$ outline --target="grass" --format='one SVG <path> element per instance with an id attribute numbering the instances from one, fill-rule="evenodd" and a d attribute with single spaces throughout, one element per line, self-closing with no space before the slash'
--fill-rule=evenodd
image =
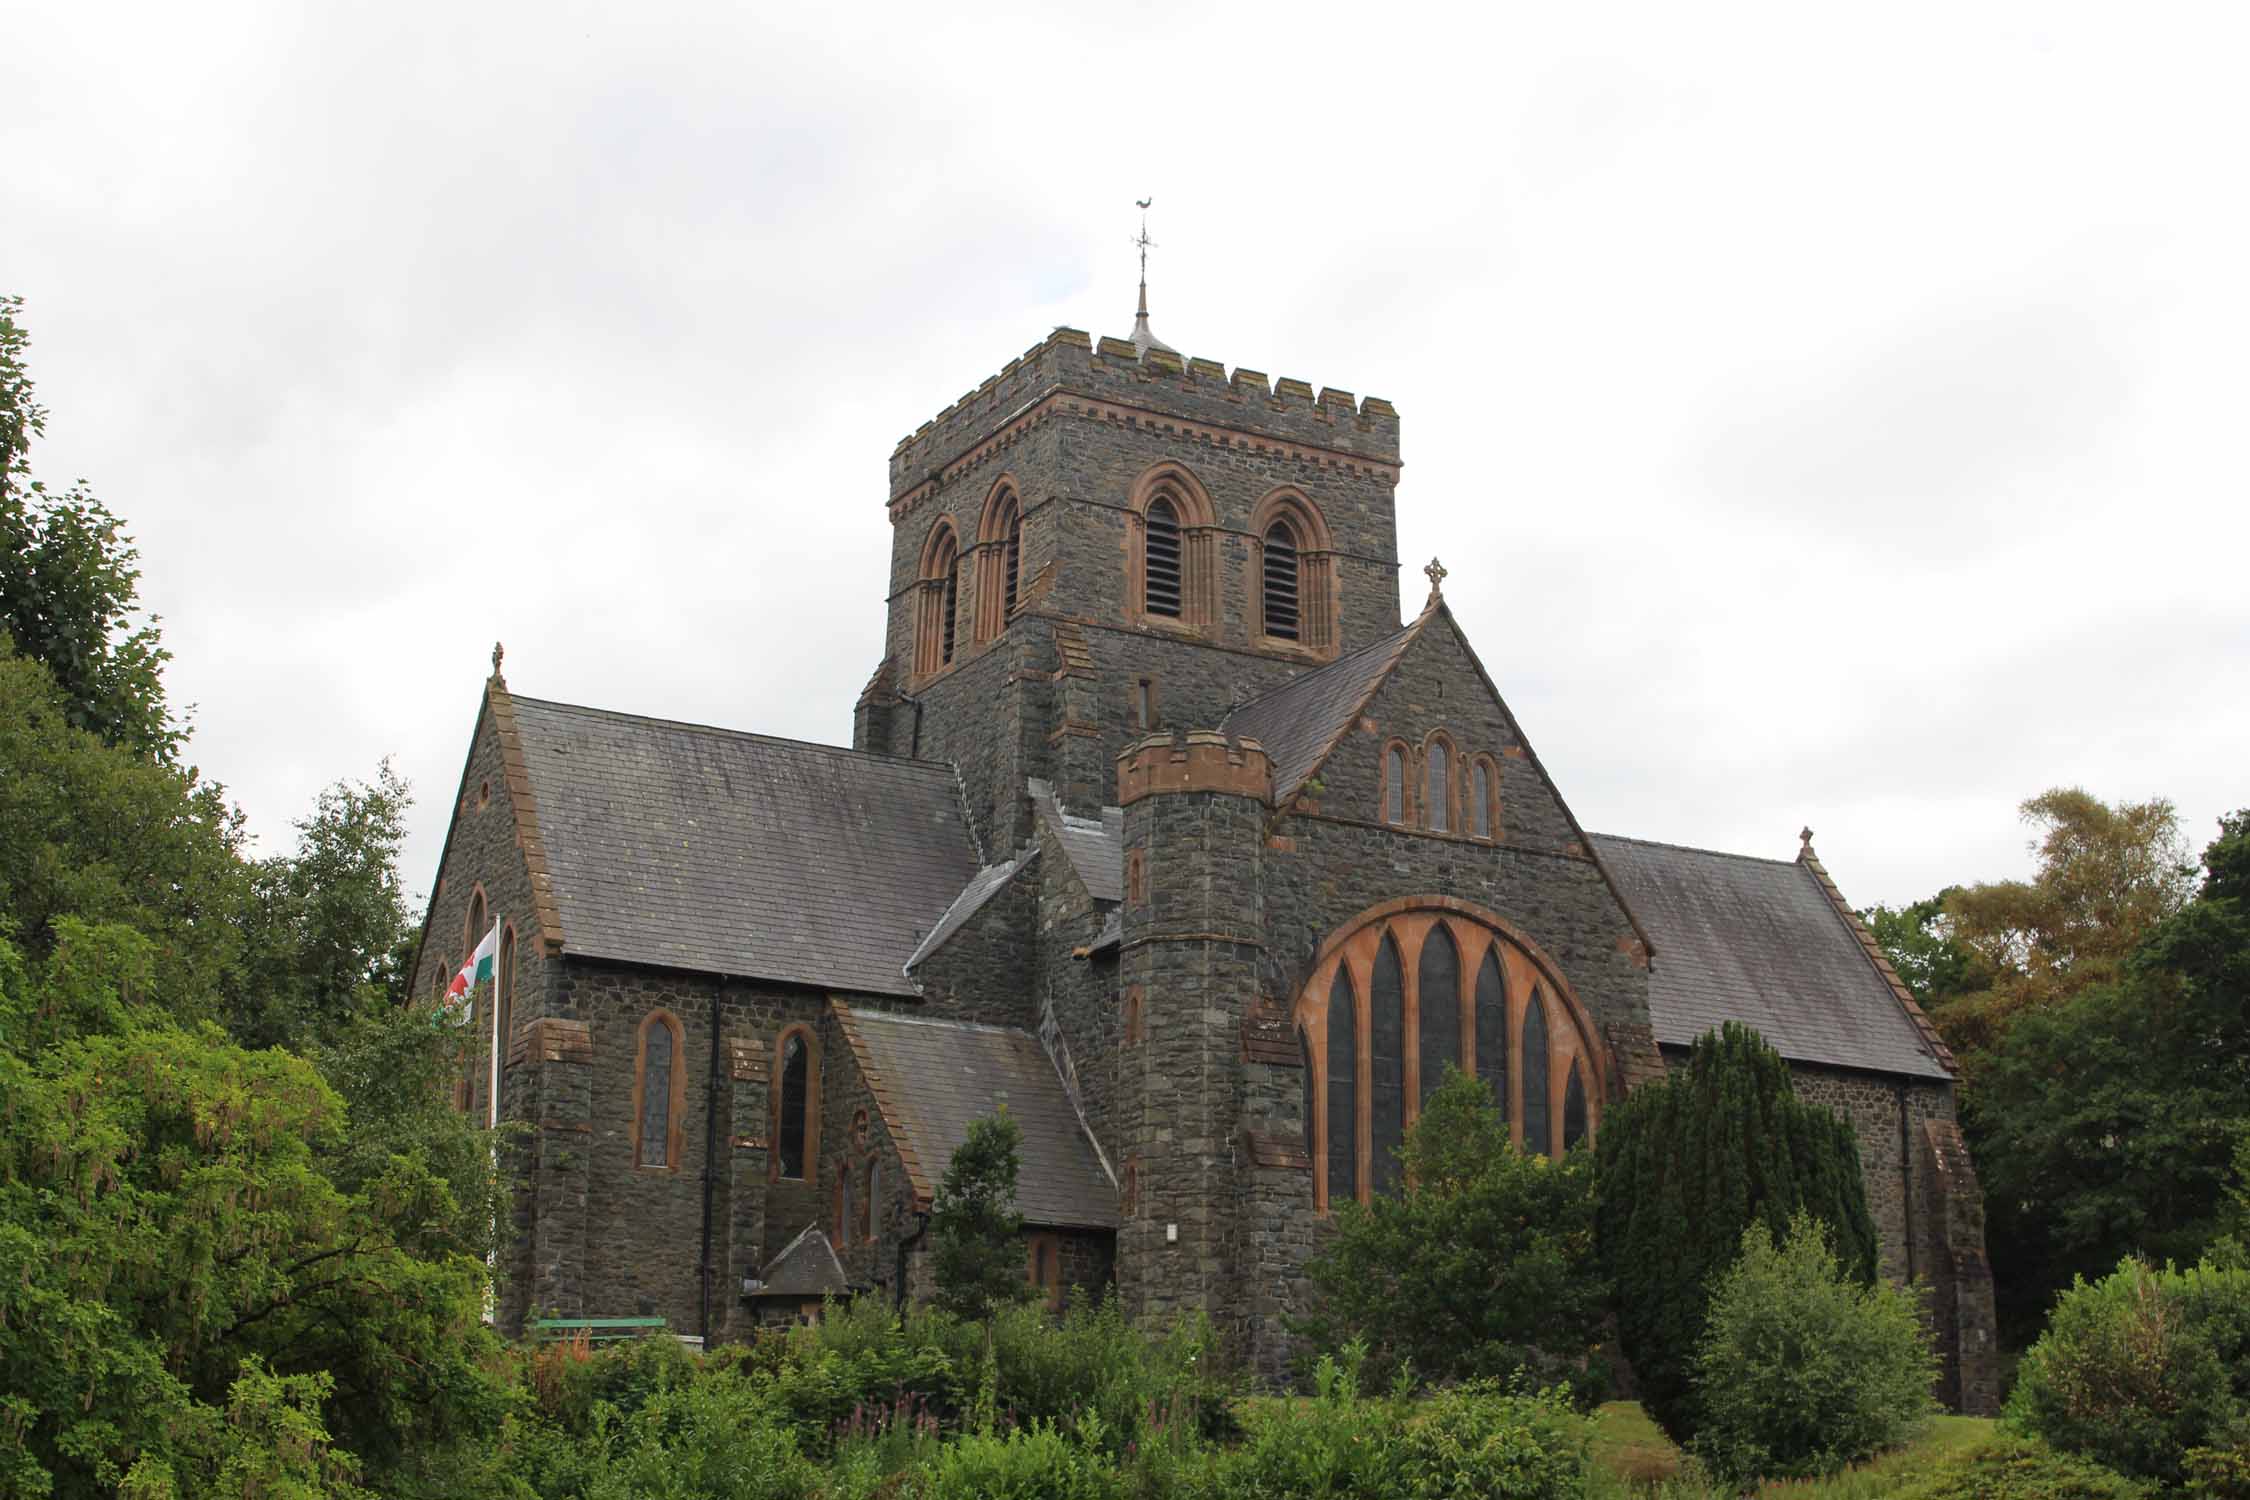
<path id="1" fill-rule="evenodd" d="M 1636 1402 L 1611 1402 L 1598 1409 L 1593 1451 L 1603 1482 L 1592 1492 L 1605 1498 L 1645 1497 L 1649 1500 L 1696 1500 L 1724 1493 L 1701 1483 L 1690 1465 L 1683 1474 L 1683 1456 Z M 1938 1416 L 1917 1442 L 1825 1479 L 1769 1482 L 1753 1493 L 1771 1500 L 1883 1500 L 1926 1476 L 1934 1465 L 1951 1456 L 1985 1447 L 1996 1438 L 1995 1423 L 1990 1419 Z"/>

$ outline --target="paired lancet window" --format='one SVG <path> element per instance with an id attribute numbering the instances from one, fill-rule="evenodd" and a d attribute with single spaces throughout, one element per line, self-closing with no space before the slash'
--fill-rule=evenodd
<path id="1" fill-rule="evenodd" d="M 1598 1052 L 1593 1031 L 1548 964 L 1495 926 L 1450 907 L 1443 910 L 1408 910 L 1369 919 L 1324 955 L 1298 1004 L 1299 1046 L 1308 1068 L 1304 1091 L 1306 1147 L 1315 1160 L 1316 1197 L 1321 1207 L 1398 1188 L 1403 1135 L 1451 1066 L 1473 1074 L 1489 1089 L 1518 1146 L 1530 1153 L 1554 1156 L 1590 1137 L 1598 1110 Z"/>
<path id="2" fill-rule="evenodd" d="M 1500 779 L 1497 761 L 1489 755 L 1462 756 L 1442 732 L 1432 734 L 1418 750 L 1403 741 L 1391 741 L 1382 752 L 1378 793 L 1381 821 L 1391 826 L 1491 840 L 1498 836 Z"/>

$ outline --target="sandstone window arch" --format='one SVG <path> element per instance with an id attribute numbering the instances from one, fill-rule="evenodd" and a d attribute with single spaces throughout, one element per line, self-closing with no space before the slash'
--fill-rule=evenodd
<path id="1" fill-rule="evenodd" d="M 1451 833 L 1460 831 L 1459 757 L 1449 736 L 1442 731 L 1435 731 L 1426 739 L 1420 759 L 1423 778 L 1423 824 L 1431 832 Z"/>
<path id="2" fill-rule="evenodd" d="M 500 1050 L 500 1067 L 504 1072 L 508 1066 L 517 982 L 516 970 L 518 953 L 516 928 L 511 920 L 504 928 L 498 952 L 495 976 L 495 999 L 497 1019 L 497 1045 Z"/>
<path id="3" fill-rule="evenodd" d="M 957 652 L 959 619 L 958 580 L 959 544 L 951 520 L 942 516 L 933 526 L 926 542 L 918 572 L 916 622 L 916 673 L 927 676 L 951 664 Z"/>
<path id="4" fill-rule="evenodd" d="M 1256 593 L 1254 617 L 1259 637 L 1268 644 L 1297 646 L 1324 656 L 1333 656 L 1337 637 L 1337 600 L 1334 544 L 1319 508 L 1299 490 L 1284 487 L 1267 494 L 1253 510 L 1248 531 L 1253 539 L 1252 580 Z"/>
<path id="5" fill-rule="evenodd" d="M 1454 898 L 1434 897 L 1384 903 L 1343 926 L 1325 942 L 1296 1004 L 1296 1021 L 1310 1068 L 1306 1137 L 1313 1150 L 1316 1207 L 1323 1212 L 1350 1198 L 1364 1202 L 1399 1185 L 1395 1148 L 1450 1064 L 1475 1075 L 1490 1089 L 1520 1149 L 1557 1155 L 1598 1130 L 1607 1053 L 1589 1016 L 1552 960 L 1502 918 Z"/>
<path id="6" fill-rule="evenodd" d="M 1202 630 L 1210 625 L 1216 613 L 1216 515 L 1206 490 L 1186 468 L 1167 462 L 1147 470 L 1133 486 L 1129 503 L 1131 536 L 1128 548 L 1127 615 L 1135 623 Z"/>
<path id="7" fill-rule="evenodd" d="M 1379 806 L 1381 821 L 1389 825 L 1404 828 L 1412 825 L 1415 803 L 1412 770 L 1415 760 L 1414 753 L 1403 740 L 1393 740 L 1384 746 L 1379 787 Z"/>
<path id="8" fill-rule="evenodd" d="M 1497 839 L 1500 826 L 1500 773 L 1497 761 L 1487 753 L 1473 757 L 1466 795 L 1464 831 L 1472 837 L 1488 841 Z"/>
<path id="9" fill-rule="evenodd" d="M 680 1020 L 667 1010 L 650 1011 L 639 1027 L 636 1051 L 630 1139 L 634 1167 L 655 1170 L 677 1170 L 680 1160 L 687 1067 L 684 1055 L 684 1033 Z"/>
<path id="10" fill-rule="evenodd" d="M 817 1043 L 809 1026 L 798 1024 L 784 1028 L 777 1041 L 771 1090 L 772 1130 L 771 1176 L 778 1180 L 815 1181 L 819 1147 L 819 1107 L 820 1073 Z"/>
<path id="11" fill-rule="evenodd" d="M 981 643 L 996 638 L 1004 629 L 1019 603 L 1021 578 L 1022 506 L 1013 477 L 1001 476 L 987 496 L 978 528 L 975 640 Z"/>

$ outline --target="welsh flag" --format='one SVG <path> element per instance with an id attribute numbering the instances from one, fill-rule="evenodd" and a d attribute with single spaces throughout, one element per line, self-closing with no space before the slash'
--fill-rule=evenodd
<path id="1" fill-rule="evenodd" d="M 451 981 L 444 998 L 445 1014 L 455 1026 L 468 1024 L 472 1017 L 469 997 L 474 988 L 492 980 L 495 976 L 497 955 L 500 939 L 500 927 L 497 921 Z"/>

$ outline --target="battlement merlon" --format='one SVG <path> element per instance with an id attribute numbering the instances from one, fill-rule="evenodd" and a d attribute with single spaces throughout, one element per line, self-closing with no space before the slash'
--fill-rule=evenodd
<path id="1" fill-rule="evenodd" d="M 1245 736 L 1232 740 L 1217 731 L 1188 731 L 1183 738 L 1161 733 L 1129 744 L 1118 756 L 1118 805 L 1126 807 L 1150 795 L 1205 793 L 1238 796 L 1270 803 L 1272 792 L 1272 760 L 1257 740 Z"/>
<path id="2" fill-rule="evenodd" d="M 1060 328 L 899 442 L 890 458 L 890 501 L 977 462 L 981 448 L 1008 440 L 1007 428 L 1061 411 L 1076 416 L 1112 409 L 1149 414 L 1237 442 L 1262 438 L 1395 470 L 1399 462 L 1398 411 L 1387 401 L 1287 378 L 1270 383 L 1264 372 L 1238 366 L 1231 374 L 1217 361 L 1152 348 L 1144 358 L 1129 341 Z"/>

